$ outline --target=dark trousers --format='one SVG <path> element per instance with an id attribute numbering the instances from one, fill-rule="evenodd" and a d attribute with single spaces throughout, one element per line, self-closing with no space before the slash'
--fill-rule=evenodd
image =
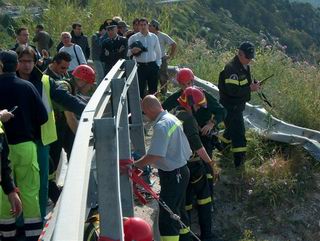
<path id="1" fill-rule="evenodd" d="M 225 106 L 227 113 L 225 120 L 225 124 L 226 128 L 223 137 L 228 140 L 231 140 L 232 147 L 231 150 L 233 152 L 234 158 L 234 163 L 236 167 L 240 166 L 244 161 L 246 150 L 246 142 L 244 121 L 243 117 L 243 113 L 245 106 L 245 104 L 241 105 L 233 106 Z"/>
<path id="2" fill-rule="evenodd" d="M 49 177 L 49 198 L 55 203 L 56 203 L 59 197 L 61 191 L 57 186 L 54 179 L 55 179 L 55 174 L 59 164 L 61 152 L 63 148 L 67 154 L 67 156 L 68 160 L 69 160 L 71 153 L 72 148 L 74 139 L 75 137 L 72 131 L 68 126 L 64 117 L 60 116 L 61 117 L 56 118 L 56 126 L 57 130 L 58 140 L 51 144 L 50 147 L 50 154 Z"/>
<path id="3" fill-rule="evenodd" d="M 166 94 L 167 92 L 167 87 L 166 85 L 169 78 L 168 71 L 168 66 L 166 57 L 162 57 L 162 63 L 160 67 L 159 73 L 159 77 L 161 88 L 161 92 L 162 94 Z"/>
<path id="4" fill-rule="evenodd" d="M 157 62 L 150 62 L 148 63 L 138 63 L 138 75 L 139 85 L 140 97 L 142 98 L 147 94 L 153 94 L 157 92 L 158 80 L 159 66 L 155 63 Z M 148 88 L 148 93 L 147 90 L 147 86 Z"/>
<path id="5" fill-rule="evenodd" d="M 174 213 L 180 216 L 182 220 L 188 220 L 187 213 L 185 209 L 185 199 L 186 191 L 189 181 L 189 176 L 190 174 L 187 165 L 172 171 L 163 171 L 159 169 L 159 176 L 161 189 L 160 193 L 160 197 Z M 181 228 L 179 222 L 171 218 L 169 213 L 160 205 L 159 218 L 159 230 L 161 236 L 178 236 Z M 181 174 L 181 178 L 177 179 L 177 175 L 179 177 Z"/>
<path id="6" fill-rule="evenodd" d="M 198 214 L 201 235 L 200 240 L 212 240 L 213 236 L 212 229 L 212 211 L 211 213 L 212 203 L 211 192 L 208 181 L 206 177 L 207 172 L 203 161 L 196 161 L 194 162 L 188 162 L 188 167 L 190 171 L 190 179 L 187 190 L 186 195 L 186 210 L 188 211 L 189 219 L 191 221 L 191 213 L 194 197 L 196 197 Z"/>
<path id="7" fill-rule="evenodd" d="M 210 158 L 212 158 L 212 155 L 214 148 L 215 150 L 215 146 L 212 140 L 212 137 L 208 136 L 202 136 L 201 134 L 200 138 L 202 143 Z M 210 191 L 211 195 L 209 196 L 213 197 L 213 169 L 211 165 L 209 163 L 203 162 L 204 167 L 206 172 L 206 176 L 208 180 L 208 184 Z"/>

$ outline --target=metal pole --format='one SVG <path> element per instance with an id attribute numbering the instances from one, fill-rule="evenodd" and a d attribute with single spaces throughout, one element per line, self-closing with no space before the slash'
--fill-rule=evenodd
<path id="1" fill-rule="evenodd" d="M 131 115 L 131 120 L 130 133 L 131 141 L 134 147 L 134 151 L 138 153 L 140 155 L 144 155 L 146 151 L 145 149 L 144 136 L 144 132 L 142 115 L 140 95 L 139 92 L 138 77 L 137 73 L 136 73 L 130 87 L 128 91 L 129 103 Z M 127 77 L 128 77 L 131 72 L 131 71 L 136 63 L 134 60 L 130 60 L 125 62 L 126 73 Z"/>
<path id="2" fill-rule="evenodd" d="M 119 127 L 119 160 L 126 160 L 131 158 L 131 152 L 129 134 L 128 117 L 127 98 L 120 100 L 123 106 L 120 118 Z M 133 194 L 132 189 L 132 185 L 130 180 L 127 174 L 120 175 L 121 198 L 122 206 L 122 212 L 124 217 L 130 217 L 134 216 Z M 125 79 L 112 79 L 112 101 L 113 105 L 114 115 L 118 112 L 120 97 L 123 91 L 125 84 Z"/>
<path id="3" fill-rule="evenodd" d="M 94 119 L 94 131 L 96 143 L 96 159 L 98 183 L 98 196 L 100 220 L 100 237 L 106 237 L 113 240 L 119 240 L 123 241 L 123 232 L 121 204 L 119 178 L 119 170 L 118 161 L 119 157 L 118 140 L 118 134 L 115 127 L 115 118 L 106 118 L 104 119 Z"/>

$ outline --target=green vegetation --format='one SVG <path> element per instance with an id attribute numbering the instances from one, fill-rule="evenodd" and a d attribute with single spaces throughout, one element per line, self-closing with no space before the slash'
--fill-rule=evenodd
<path id="1" fill-rule="evenodd" d="M 298 2 L 309 3 L 314 6 L 316 7 L 320 7 L 320 1 L 318 0 L 289 0 L 292 2 Z"/>

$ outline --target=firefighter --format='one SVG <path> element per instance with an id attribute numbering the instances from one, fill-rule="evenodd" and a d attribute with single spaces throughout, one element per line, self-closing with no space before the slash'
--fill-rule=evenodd
<path id="1" fill-rule="evenodd" d="M 178 98 L 179 106 L 176 114 L 177 118 L 181 120 L 183 124 L 183 130 L 187 137 L 193 153 L 193 155 L 188 162 L 188 167 L 190 171 L 190 178 L 186 194 L 186 210 L 188 211 L 189 217 L 188 223 L 190 224 L 190 215 L 194 196 L 196 196 L 198 207 L 198 213 L 201 235 L 200 239 L 203 241 L 208 241 L 213 239 L 212 228 L 212 211 L 211 213 L 212 204 L 211 191 L 209 182 L 206 176 L 206 170 L 204 162 L 213 166 L 214 162 L 208 154 L 201 141 L 198 124 L 193 114 L 198 112 L 202 108 L 206 108 L 207 102 L 204 93 L 199 89 L 195 87 L 189 87 L 184 90 L 182 95 Z"/>
<path id="2" fill-rule="evenodd" d="M 255 46 L 250 42 L 244 42 L 239 46 L 237 55 L 228 63 L 227 63 L 222 72 L 220 72 L 219 79 L 219 85 L 218 83 L 220 98 L 220 102 L 225 108 L 227 112 L 225 123 L 226 128 L 222 138 L 223 143 L 226 145 L 231 144 L 231 151 L 233 152 L 235 168 L 238 168 L 244 161 L 247 148 L 246 146 L 245 129 L 243 117 L 243 112 L 245 108 L 245 104 L 251 99 L 251 91 L 257 91 L 260 87 L 260 82 L 252 80 L 250 68 L 250 63 L 255 56 Z"/>
<path id="3" fill-rule="evenodd" d="M 211 158 L 214 148 L 221 150 L 221 144 L 218 139 L 216 135 L 212 135 L 215 129 L 220 129 L 224 128 L 224 121 L 225 112 L 223 108 L 213 96 L 207 92 L 203 90 L 207 101 L 207 108 L 200 108 L 194 115 L 194 116 L 198 123 L 200 130 L 200 137 L 203 144 L 206 150 Z M 188 87 L 193 86 L 195 77 L 191 69 L 187 68 L 182 68 L 177 72 L 176 79 L 180 86 L 180 90 L 174 93 L 165 100 L 162 105 L 165 110 L 170 111 L 179 105 L 178 100 L 184 90 Z M 211 195 L 213 195 L 213 175 L 212 168 L 209 164 L 205 163 L 205 167 L 207 171 L 207 177 L 210 183 Z"/>
<path id="4" fill-rule="evenodd" d="M 147 95 L 142 102 L 142 107 L 143 111 L 148 118 L 155 122 L 153 129 L 153 134 L 149 149 L 145 155 L 133 164 L 139 168 L 142 168 L 149 164 L 158 169 L 161 189 L 160 193 L 160 197 L 173 212 L 185 220 L 187 219 L 187 214 L 185 208 L 185 195 L 189 179 L 189 170 L 187 166 L 187 161 L 192 153 L 187 139 L 183 131 L 181 122 L 173 115 L 164 110 L 163 109 L 158 99 L 153 95 Z M 159 218 L 159 228 L 161 239 L 163 241 L 179 241 L 179 234 L 181 231 L 181 226 L 177 220 L 173 219 L 168 211 L 161 206 L 160 205 Z M 187 232 L 187 230 L 182 231 Z"/>

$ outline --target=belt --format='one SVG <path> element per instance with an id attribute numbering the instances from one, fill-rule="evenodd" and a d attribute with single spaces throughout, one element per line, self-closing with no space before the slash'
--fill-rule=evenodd
<path id="1" fill-rule="evenodd" d="M 147 66 L 153 64 L 157 63 L 155 62 L 157 61 L 152 61 L 150 62 L 138 62 L 136 63 L 140 66 Z"/>

